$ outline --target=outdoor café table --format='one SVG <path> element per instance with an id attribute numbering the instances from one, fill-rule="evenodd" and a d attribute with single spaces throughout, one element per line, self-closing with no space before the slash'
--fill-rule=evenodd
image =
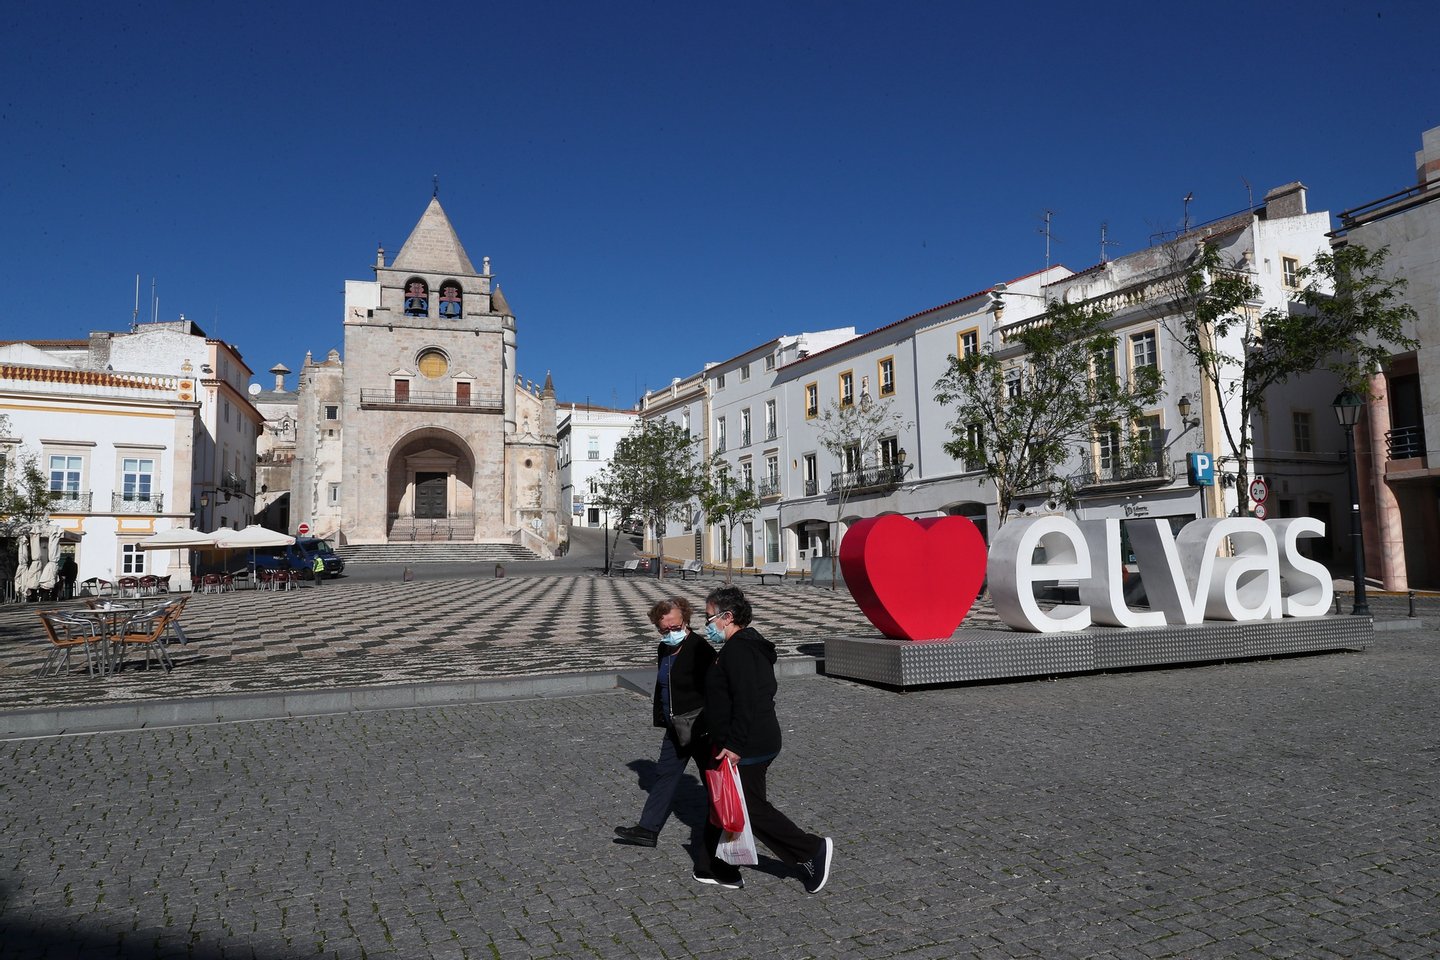
<path id="1" fill-rule="evenodd" d="M 122 605 L 100 607 L 71 610 L 67 615 L 87 620 L 95 624 L 97 633 L 100 638 L 101 660 L 101 672 L 106 674 L 114 672 L 116 657 L 114 638 L 129 620 L 141 611 L 138 606 Z"/>

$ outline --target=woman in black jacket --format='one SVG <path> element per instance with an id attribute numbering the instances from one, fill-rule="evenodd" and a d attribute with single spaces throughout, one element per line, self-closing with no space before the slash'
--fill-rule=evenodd
<path id="1" fill-rule="evenodd" d="M 681 596 L 654 604 L 648 616 L 662 637 L 657 650 L 657 675 L 653 699 L 653 725 L 665 729 L 656 766 L 657 778 L 652 786 L 636 826 L 614 828 L 620 842 L 647 847 L 656 846 L 659 833 L 670 814 L 679 782 L 691 756 L 697 756 L 697 766 L 706 756 L 702 709 L 704 704 L 705 677 L 717 654 L 702 636 L 689 629 L 692 612 L 690 602 Z"/>
<path id="2" fill-rule="evenodd" d="M 777 688 L 774 672 L 775 646 L 751 627 L 752 607 L 739 588 L 725 586 L 710 593 L 706 601 L 707 638 L 724 644 L 706 680 L 705 713 L 708 731 L 718 761 L 736 762 L 752 833 L 786 863 L 800 866 L 807 891 L 815 894 L 827 883 L 833 851 L 832 839 L 804 832 L 768 801 L 766 780 L 768 768 L 781 749 L 781 732 L 774 701 Z M 697 871 L 695 879 L 728 887 L 742 886 L 738 869 L 714 858 L 712 876 Z M 720 839 L 720 828 L 706 820 L 706 849 L 713 856 Z"/>

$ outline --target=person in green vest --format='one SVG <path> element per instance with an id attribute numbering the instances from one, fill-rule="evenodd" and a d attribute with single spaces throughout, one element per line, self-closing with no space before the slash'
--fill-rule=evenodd
<path id="1" fill-rule="evenodd" d="M 312 568 L 314 585 L 318 587 L 323 582 L 326 571 L 324 557 L 317 553 L 314 560 Z"/>

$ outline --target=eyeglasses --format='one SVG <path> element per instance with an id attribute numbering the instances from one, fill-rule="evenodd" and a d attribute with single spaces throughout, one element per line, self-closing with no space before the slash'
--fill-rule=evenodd
<path id="1" fill-rule="evenodd" d="M 707 616 L 705 622 L 708 624 L 713 622 L 718 618 L 730 613 L 730 611 L 720 611 L 712 615 Z"/>
<path id="2" fill-rule="evenodd" d="M 667 626 L 663 624 L 657 625 L 657 629 L 660 634 L 664 635 L 676 630 L 682 630 L 686 629 L 687 624 L 681 623 L 671 626 Z"/>

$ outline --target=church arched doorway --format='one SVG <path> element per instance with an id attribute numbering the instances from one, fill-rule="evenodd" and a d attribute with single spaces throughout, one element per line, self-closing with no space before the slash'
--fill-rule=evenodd
<path id="1" fill-rule="evenodd" d="M 426 428 L 409 433 L 393 448 L 387 467 L 387 531 L 390 540 L 474 540 L 476 527 L 474 484 L 474 458 L 467 443 L 453 432 L 438 428 Z"/>

